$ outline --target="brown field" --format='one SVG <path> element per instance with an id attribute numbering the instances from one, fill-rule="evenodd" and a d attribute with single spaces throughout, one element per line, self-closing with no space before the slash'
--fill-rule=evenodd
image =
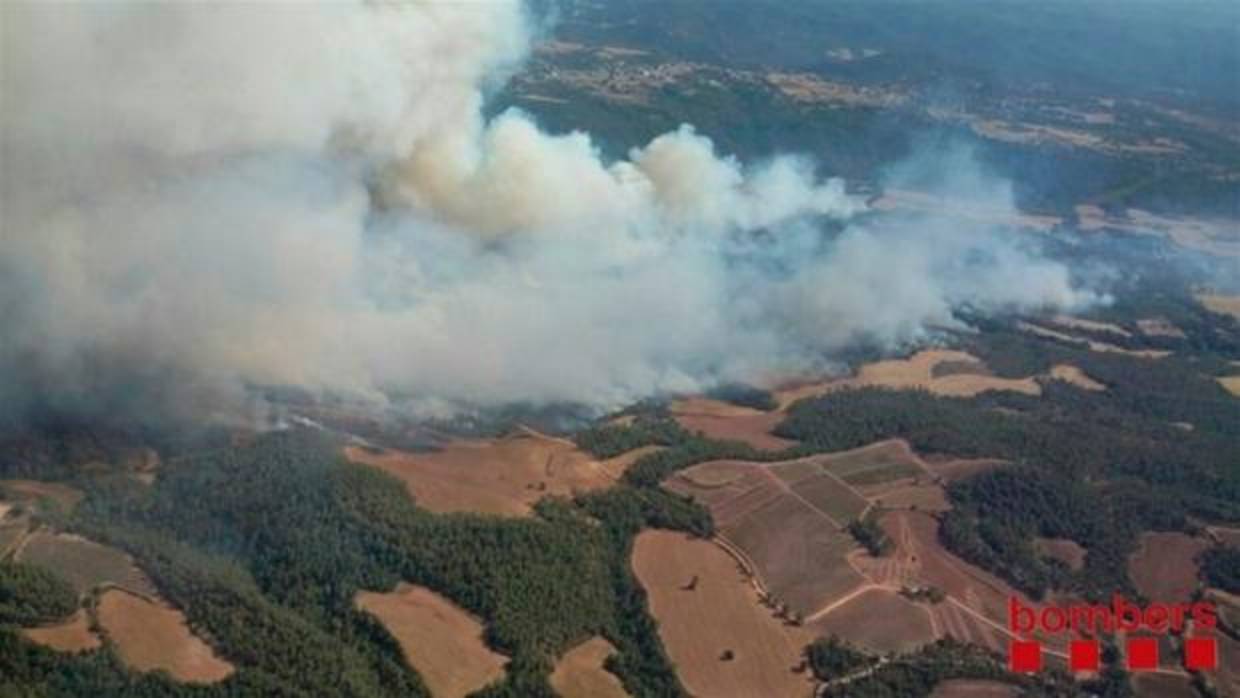
<path id="1" fill-rule="evenodd" d="M 1101 391 L 1106 390 L 1106 386 L 1094 380 L 1078 367 L 1066 364 L 1060 364 L 1053 366 L 1049 374 L 1052 379 L 1064 381 L 1086 390 L 1095 391 Z"/>
<path id="2" fill-rule="evenodd" d="M 1167 674 L 1134 673 L 1132 684 L 1137 698 L 1196 698 L 1198 695 L 1188 676 L 1175 676 Z"/>
<path id="3" fill-rule="evenodd" d="M 1213 294 L 1200 294 L 1196 296 L 1198 301 L 1209 310 L 1215 313 L 1230 315 L 1239 320 L 1240 320 L 1240 296 Z"/>
<path id="4" fill-rule="evenodd" d="M 1042 390 L 1033 378 L 1009 379 L 979 373 L 956 373 L 935 377 L 935 367 L 943 363 L 974 364 L 984 370 L 984 363 L 968 353 L 952 350 L 924 350 L 906 359 L 889 360 L 863 365 L 856 376 L 791 387 L 775 391 L 775 397 L 783 411 L 798 400 L 820 396 L 840 389 L 875 386 L 902 389 L 924 389 L 940 395 L 960 397 L 971 397 L 986 391 L 995 390 L 1013 391 L 1038 396 Z"/>
<path id="5" fill-rule="evenodd" d="M 1059 560 L 1074 570 L 1079 570 L 1083 568 L 1086 554 L 1086 550 L 1074 541 L 1067 539 L 1034 538 L 1034 546 L 1038 553 L 1044 556 Z"/>
<path id="6" fill-rule="evenodd" d="M 71 512 L 86 495 L 78 489 L 58 483 L 29 480 L 0 480 L 0 492 L 8 499 L 20 501 L 41 502 L 47 501 L 57 506 L 65 512 Z"/>
<path id="7" fill-rule="evenodd" d="M 482 624 L 474 617 L 445 598 L 425 588 L 401 583 L 392 593 L 359 592 L 356 601 L 359 608 L 375 616 L 398 642 L 408 663 L 416 670 L 435 698 L 459 698 L 503 678 L 507 658 L 491 650 L 484 642 Z"/>
<path id="8" fill-rule="evenodd" d="M 929 698 L 1015 698 L 1021 695 L 1020 690 L 1014 686 L 993 680 L 953 679 L 939 683 Z"/>
<path id="9" fill-rule="evenodd" d="M 0 559 L 5 558 L 10 552 L 18 547 L 24 539 L 29 525 L 27 517 L 23 516 L 14 516 L 3 521 L 0 525 Z"/>
<path id="10" fill-rule="evenodd" d="M 898 483 L 894 486 L 889 484 L 859 488 L 862 494 L 873 501 L 875 505 L 888 509 L 912 509 L 931 512 L 942 512 L 950 509 L 951 505 L 942 486 L 937 484 L 919 484 L 914 480 L 907 483 Z"/>
<path id="11" fill-rule="evenodd" d="M 678 677 L 690 694 L 715 698 L 766 696 L 812 696 L 814 680 L 808 671 L 798 672 L 804 646 L 815 638 L 807 628 L 792 626 L 777 618 L 759 600 L 758 594 L 734 558 L 711 542 L 668 531 L 647 530 L 635 539 L 632 561 L 633 571 L 649 596 L 650 609 L 658 624 L 659 637 L 676 667 Z M 691 590 L 684 588 L 695 576 L 699 583 Z M 722 659 L 724 652 L 733 652 L 731 660 Z"/>
<path id="12" fill-rule="evenodd" d="M 21 634 L 32 642 L 58 651 L 73 653 L 94 650 L 101 646 L 102 641 L 90 628 L 90 622 L 86 611 L 79 609 L 74 615 L 64 622 L 39 627 L 22 629 Z"/>
<path id="13" fill-rule="evenodd" d="M 770 433 L 784 417 L 784 413 L 777 411 L 767 412 L 705 398 L 691 398 L 674 401 L 670 407 L 671 415 L 683 428 L 692 433 L 700 432 L 713 439 L 741 441 L 761 450 L 784 450 L 797 442 L 778 437 Z"/>
<path id="14" fill-rule="evenodd" d="M 1130 557 L 1128 564 L 1129 574 L 1137 590 L 1149 599 L 1166 603 L 1188 601 L 1197 586 L 1198 569 L 1195 559 L 1209 544 L 1205 539 L 1191 537 L 1181 533 L 1147 533 L 1142 536 L 1140 549 Z"/>
<path id="15" fill-rule="evenodd" d="M 547 495 L 570 496 L 574 493 L 604 488 L 614 484 L 617 475 L 637 457 L 626 453 L 606 464 L 597 461 L 568 441 L 525 430 L 499 439 L 476 439 L 452 441 L 439 451 L 430 453 L 413 453 L 391 450 L 377 453 L 354 446 L 346 447 L 345 454 L 350 460 L 378 468 L 402 480 L 419 506 L 438 513 L 464 511 L 512 516 L 528 516 L 535 502 Z"/>
<path id="16" fill-rule="evenodd" d="M 1227 376 L 1216 378 L 1222 387 L 1233 395 L 1240 396 L 1240 375 L 1236 375 L 1232 376 Z"/>
<path id="17" fill-rule="evenodd" d="M 912 450 L 906 441 L 899 439 L 891 439 L 868 445 L 857 449 L 814 456 L 806 460 L 812 460 L 850 484 L 876 484 L 924 474 L 925 469 L 921 460 Z"/>
<path id="18" fill-rule="evenodd" d="M 838 480 L 818 469 L 801 472 L 800 466 L 813 466 L 809 459 L 770 466 L 736 461 L 718 461 L 700 464 L 675 475 L 663 484 L 670 490 L 694 497 L 711 511 L 721 539 L 734 546 L 751 564 L 759 583 L 778 601 L 807 616 L 859 586 L 864 580 L 846 563 L 845 555 L 856 546 L 851 536 L 841 531 L 841 525 L 868 505 L 864 499 Z"/>
<path id="19" fill-rule="evenodd" d="M 190 630 L 182 613 L 175 609 L 119 589 L 110 589 L 101 595 L 97 609 L 99 624 L 112 642 L 124 663 L 140 672 L 163 670 L 179 681 L 190 683 L 211 683 L 223 680 L 234 672 L 233 666 L 215 655 L 211 648 Z"/>
<path id="20" fill-rule="evenodd" d="M 17 558 L 22 562 L 46 568 L 55 573 L 71 584 L 80 594 L 84 594 L 101 585 L 113 585 L 142 594 L 153 595 L 155 591 L 153 585 L 143 572 L 137 568 L 130 557 L 120 550 L 91 541 L 76 535 L 53 533 L 40 529 L 27 537 L 17 554 Z"/>
<path id="21" fill-rule="evenodd" d="M 561 698 L 628 698 L 629 695 L 618 678 L 604 669 L 604 661 L 615 652 L 615 648 L 604 638 L 596 636 L 568 651 L 557 663 L 550 677 L 551 686 Z"/>
<path id="22" fill-rule="evenodd" d="M 1130 350 L 1115 345 L 1065 333 L 1038 325 L 1020 321 L 1019 328 L 1025 331 L 1038 336 L 1087 347 L 1092 351 L 1099 352 L 1118 353 L 1141 358 L 1162 358 L 1170 355 L 1171 351 L 1157 350 Z"/>
<path id="23" fill-rule="evenodd" d="M 815 620 L 810 627 L 825 635 L 834 635 L 876 653 L 911 651 L 936 639 L 936 633 L 927 608 L 909 601 L 894 591 L 875 587 L 864 591 Z"/>

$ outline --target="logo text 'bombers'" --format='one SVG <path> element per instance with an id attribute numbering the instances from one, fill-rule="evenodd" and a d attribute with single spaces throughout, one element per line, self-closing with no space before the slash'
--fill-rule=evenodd
<path id="1" fill-rule="evenodd" d="M 1099 671 L 1101 651 L 1097 635 L 1120 633 L 1125 635 L 1125 665 L 1131 671 L 1145 671 L 1158 669 L 1160 645 L 1157 636 L 1169 633 L 1186 636 L 1183 641 L 1183 664 L 1189 670 L 1213 670 L 1217 668 L 1218 647 L 1213 636 L 1197 636 L 1204 631 L 1213 631 L 1217 626 L 1217 610 L 1214 604 L 1206 602 L 1172 604 L 1152 603 L 1143 607 L 1116 594 L 1110 604 L 1072 604 L 1064 606 L 1026 606 L 1016 597 L 1009 597 L 1008 612 L 1009 628 L 1017 637 L 1070 633 L 1075 637 L 1069 644 L 1068 662 L 1071 671 L 1094 672 Z M 1042 643 L 1033 639 L 1016 639 L 1009 646 L 1009 666 L 1015 672 L 1035 672 L 1042 669 Z"/>

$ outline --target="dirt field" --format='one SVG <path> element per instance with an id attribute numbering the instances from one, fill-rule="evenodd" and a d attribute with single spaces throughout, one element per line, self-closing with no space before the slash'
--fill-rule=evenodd
<path id="1" fill-rule="evenodd" d="M 1011 685 L 989 680 L 955 679 L 940 683 L 935 689 L 930 698 L 1014 698 L 1021 695 L 1019 689 Z"/>
<path id="2" fill-rule="evenodd" d="M 1218 382 L 1229 392 L 1234 395 L 1240 396 L 1240 375 L 1236 375 L 1232 376 L 1226 376 L 1217 378 Z"/>
<path id="3" fill-rule="evenodd" d="M 909 601 L 894 591 L 878 588 L 864 591 L 813 622 L 811 628 L 824 634 L 833 634 L 876 653 L 911 651 L 936 639 L 936 634 L 927 608 Z"/>
<path id="4" fill-rule="evenodd" d="M 1083 567 L 1086 554 L 1086 550 L 1074 541 L 1066 539 L 1034 538 L 1034 547 L 1041 555 L 1062 561 L 1074 570 L 1079 570 Z"/>
<path id="5" fill-rule="evenodd" d="M 1106 390 L 1106 386 L 1094 380 L 1078 367 L 1066 364 L 1060 364 L 1053 366 L 1049 374 L 1051 378 L 1064 381 L 1086 390 L 1095 391 L 1101 391 Z"/>
<path id="6" fill-rule="evenodd" d="M 1143 535 L 1140 549 L 1130 557 L 1128 564 L 1129 574 L 1137 590 L 1149 599 L 1164 603 L 1188 601 L 1197 586 L 1197 565 L 1194 558 L 1208 546 L 1208 542 L 1200 538 L 1193 538 L 1181 533 L 1148 533 Z"/>
<path id="7" fill-rule="evenodd" d="M 922 461 L 912 450 L 907 442 L 901 439 L 890 439 L 847 451 L 830 453 L 814 456 L 806 460 L 811 460 L 848 483 L 855 485 L 875 485 L 925 474 L 926 470 Z"/>
<path id="8" fill-rule="evenodd" d="M 1239 320 L 1240 320 L 1240 296 L 1234 296 L 1214 294 L 1201 294 L 1197 296 L 1197 300 L 1210 311 L 1217 313 L 1230 315 Z"/>
<path id="9" fill-rule="evenodd" d="M 215 655 L 210 647 L 191 632 L 182 613 L 178 610 L 121 590 L 111 589 L 100 597 L 97 612 L 100 625 L 125 663 L 138 671 L 166 670 L 175 680 L 190 683 L 211 683 L 223 680 L 234 672 L 233 666 Z"/>
<path id="10" fill-rule="evenodd" d="M 921 388 L 940 395 L 962 397 L 971 397 L 989 390 L 1006 390 L 1039 396 L 1041 388 L 1033 378 L 1009 379 L 986 375 L 983 362 L 966 352 L 950 350 L 925 350 L 905 359 L 889 360 L 863 365 L 856 376 L 792 387 L 775 391 L 775 397 L 782 411 L 800 399 L 820 396 L 841 389 L 872 386 L 906 389 Z M 935 376 L 935 367 L 943 363 L 976 364 L 978 372 L 958 373 Z"/>
<path id="11" fill-rule="evenodd" d="M 545 436 L 528 430 L 498 439 L 475 439 L 450 442 L 443 450 L 430 453 L 412 453 L 392 450 L 376 453 L 354 446 L 345 447 L 346 456 L 356 462 L 376 467 L 404 481 L 418 505 L 436 513 L 465 511 L 513 516 L 529 516 L 535 502 L 546 495 L 565 495 L 609 487 L 637 455 L 624 454 L 609 462 L 598 462 L 566 440 Z"/>
<path id="12" fill-rule="evenodd" d="M 72 653 L 93 650 L 101 646 L 102 640 L 89 628 L 89 618 L 86 611 L 80 609 L 65 622 L 21 630 L 22 635 L 33 642 L 59 651 Z"/>
<path id="13" fill-rule="evenodd" d="M 804 646 L 815 638 L 811 630 L 786 624 L 759 602 L 759 596 L 735 560 L 716 544 L 673 532 L 652 530 L 641 533 L 635 541 L 632 562 L 634 572 L 649 596 L 650 610 L 658 622 L 659 635 L 677 669 L 677 674 L 690 694 L 715 698 L 767 696 L 793 697 L 813 695 L 813 679 L 808 671 L 797 672 Z M 693 590 L 685 589 L 695 576 L 698 581 Z M 724 659 L 724 652 L 732 652 L 731 659 Z"/>
<path id="14" fill-rule="evenodd" d="M 762 450 L 782 450 L 797 443 L 769 433 L 786 416 L 780 411 L 767 412 L 705 398 L 691 398 L 674 401 L 669 408 L 672 416 L 682 427 L 691 432 L 700 432 L 713 439 L 742 441 Z"/>
<path id="15" fill-rule="evenodd" d="M 82 595 L 101 585 L 110 584 L 144 594 L 152 595 L 156 592 L 149 579 L 134 564 L 131 558 L 120 550 L 99 544 L 76 535 L 52 533 L 45 531 L 38 531 L 29 535 L 16 555 L 20 561 L 49 569 L 69 582 Z"/>
<path id="16" fill-rule="evenodd" d="M 618 678 L 604 669 L 604 662 L 616 649 L 604 638 L 596 636 L 568 651 L 557 663 L 550 677 L 550 683 L 557 694 L 563 698 L 628 698 L 629 696 Z"/>
<path id="17" fill-rule="evenodd" d="M 356 600 L 358 607 L 376 617 L 398 642 L 408 662 L 419 674 L 435 698 L 460 698 L 502 678 L 507 658 L 486 646 L 483 639 L 484 628 L 477 619 L 445 598 L 423 587 L 402 584 L 390 593 L 360 592 Z"/>

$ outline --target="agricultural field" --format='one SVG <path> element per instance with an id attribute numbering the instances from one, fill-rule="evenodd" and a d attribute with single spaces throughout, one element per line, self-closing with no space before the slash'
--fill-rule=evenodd
<path id="1" fill-rule="evenodd" d="M 217 656 L 209 645 L 191 631 L 183 614 L 177 609 L 119 589 L 111 589 L 101 594 L 96 611 L 99 624 L 125 664 L 141 672 L 158 671 L 166 672 L 175 680 L 186 683 L 211 683 L 222 681 L 234 672 L 233 666 Z"/>
<path id="2" fill-rule="evenodd" d="M 658 633 L 686 690 L 692 695 L 722 698 L 759 696 L 808 697 L 813 693 L 813 675 L 802 666 L 802 650 L 816 636 L 809 629 L 788 624 L 760 602 L 759 594 L 737 561 L 715 543 L 669 531 L 649 530 L 638 535 L 633 548 L 632 567 L 648 598 L 651 612 L 658 623 Z"/>
<path id="3" fill-rule="evenodd" d="M 880 524 L 897 548 L 886 558 L 879 558 L 863 568 L 875 583 L 912 588 L 930 587 L 945 593 L 945 600 L 931 606 L 932 623 L 938 636 L 949 636 L 996 650 L 1003 650 L 1006 646 L 1007 601 L 1012 595 L 1023 599 L 1027 605 L 1037 605 L 993 575 L 963 561 L 944 548 L 938 538 L 938 521 L 926 513 L 909 511 L 891 511 L 882 517 Z"/>
<path id="4" fill-rule="evenodd" d="M 699 432 L 712 439 L 741 441 L 761 450 L 778 451 L 793 446 L 796 442 L 776 436 L 770 433 L 784 416 L 780 411 L 763 411 L 748 407 L 734 405 L 717 400 L 699 397 L 673 401 L 669 407 L 670 414 L 683 428 L 691 433 Z"/>
<path id="5" fill-rule="evenodd" d="M 812 457 L 813 461 L 848 484 L 858 486 L 877 485 L 926 474 L 921 460 L 903 439 L 891 439 L 848 451 L 826 454 Z"/>
<path id="6" fill-rule="evenodd" d="M 960 397 L 972 397 L 987 391 L 1009 391 L 1031 395 L 1039 395 L 1042 389 L 1033 377 L 1015 379 L 992 376 L 980 359 L 965 352 L 953 350 L 923 350 L 905 359 L 886 360 L 863 365 L 856 376 L 791 387 L 776 391 L 775 396 L 781 410 L 785 410 L 798 400 L 820 396 L 842 389 L 866 387 L 882 387 L 896 389 L 923 389 L 938 395 Z M 944 365 L 952 370 L 944 372 Z"/>
<path id="7" fill-rule="evenodd" d="M 1198 586 L 1198 566 L 1195 558 L 1209 546 L 1205 539 L 1191 537 L 1181 533 L 1151 532 L 1143 535 L 1139 549 L 1130 557 L 1128 565 L 1129 576 L 1137 590 L 1148 599 L 1166 603 L 1188 601 Z"/>
<path id="8" fill-rule="evenodd" d="M 851 537 L 840 528 L 861 513 L 869 504 L 852 489 L 806 460 L 768 466 L 737 461 L 713 461 L 689 468 L 666 481 L 666 488 L 695 498 L 709 509 L 715 521 L 719 537 L 735 547 L 751 563 L 760 582 L 777 602 L 788 604 L 798 614 L 809 615 L 858 586 L 863 580 L 846 562 L 845 555 L 857 546 Z"/>
<path id="9" fill-rule="evenodd" d="M 108 585 L 120 587 L 140 594 L 153 595 L 155 591 L 149 579 L 134 563 L 130 557 L 121 551 L 74 535 L 40 530 L 29 535 L 16 553 L 18 561 L 46 568 L 68 581 L 81 594 L 86 594 L 98 587 Z"/>
<path id="10" fill-rule="evenodd" d="M 936 639 L 937 635 L 927 607 L 913 603 L 894 591 L 875 587 L 863 591 L 813 621 L 809 626 L 824 635 L 835 635 L 857 646 L 876 654 L 911 651 Z"/>
<path id="11" fill-rule="evenodd" d="M 91 630 L 89 614 L 83 609 L 79 609 L 68 620 L 48 625 L 22 629 L 21 634 L 32 642 L 62 652 L 73 653 L 94 650 L 102 645 L 101 638 Z"/>
<path id="12" fill-rule="evenodd" d="M 559 659 L 549 679 L 551 686 L 561 698 L 630 698 L 619 679 L 604 668 L 604 661 L 617 650 L 604 638 L 596 636 L 571 649 Z"/>
<path id="13" fill-rule="evenodd" d="M 471 512 L 528 517 L 535 502 L 547 495 L 565 496 L 609 487 L 637 456 L 624 454 L 608 462 L 601 462 L 580 451 L 573 443 L 527 430 L 497 439 L 474 439 L 450 441 L 439 452 L 415 453 L 391 450 L 378 452 L 358 446 L 346 446 L 345 453 L 349 460 L 378 468 L 402 480 L 418 505 L 434 512 Z"/>
<path id="14" fill-rule="evenodd" d="M 423 587 L 401 584 L 392 593 L 360 592 L 356 600 L 357 606 L 378 619 L 399 644 L 408 663 L 418 672 L 434 698 L 459 698 L 503 678 L 507 658 L 491 650 L 484 642 L 484 629 L 480 621 L 445 598 Z"/>

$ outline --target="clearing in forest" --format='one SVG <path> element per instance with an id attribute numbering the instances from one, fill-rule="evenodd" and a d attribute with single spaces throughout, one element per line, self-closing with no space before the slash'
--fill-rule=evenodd
<path id="1" fill-rule="evenodd" d="M 597 461 L 566 440 L 524 429 L 511 435 L 495 439 L 465 439 L 450 442 L 437 452 L 417 453 L 392 450 L 379 451 L 357 446 L 345 447 L 346 456 L 352 461 L 378 468 L 402 480 L 418 505 L 433 512 L 471 512 L 528 517 L 538 499 L 550 495 L 570 496 L 575 493 L 610 487 L 637 456 L 629 452 L 607 461 Z"/>
<path id="2" fill-rule="evenodd" d="M 811 697 L 814 686 L 813 676 L 803 665 L 803 648 L 816 637 L 812 631 L 781 619 L 760 602 L 759 595 L 736 560 L 715 543 L 676 532 L 647 529 L 634 540 L 632 568 L 649 597 L 650 610 L 657 621 L 659 637 L 676 667 L 678 677 L 691 695 L 719 698 L 762 696 Z"/>
<path id="3" fill-rule="evenodd" d="M 54 624 L 22 629 L 21 634 L 34 643 L 62 652 L 73 653 L 94 650 L 101 646 L 102 641 L 90 628 L 90 621 L 86 611 L 80 608 L 66 620 Z"/>
<path id="4" fill-rule="evenodd" d="M 1168 357 L 1172 352 L 1164 350 L 1132 350 L 1085 337 L 1069 334 L 1027 322 L 1020 322 L 1018 326 L 1021 330 L 1043 338 L 1052 339 L 1071 344 L 1086 347 L 1095 352 L 1110 353 L 1117 353 L 1140 358 L 1149 358 L 1154 359 Z"/>
<path id="5" fill-rule="evenodd" d="M 1195 558 L 1208 547 L 1208 540 L 1174 532 L 1149 532 L 1142 535 L 1139 548 L 1128 560 L 1129 575 L 1137 591 L 1147 598 L 1163 603 L 1184 602 L 1189 601 L 1197 586 L 1198 567 Z"/>
<path id="6" fill-rule="evenodd" d="M 604 668 L 604 663 L 609 656 L 615 653 L 615 648 L 603 637 L 596 636 L 571 649 L 559 659 L 549 679 L 552 687 L 561 698 L 630 698 L 619 679 Z"/>
<path id="7" fill-rule="evenodd" d="M 152 595 L 156 592 L 151 582 L 127 554 L 117 549 L 94 542 L 76 535 L 39 530 L 29 535 L 21 545 L 16 555 L 19 561 L 48 569 L 70 583 L 79 594 L 85 594 L 101 585 L 112 585 L 133 591 L 140 594 Z"/>
<path id="8" fill-rule="evenodd" d="M 400 645 L 407 662 L 417 671 L 434 698 L 460 698 L 503 678 L 507 658 L 491 650 L 484 642 L 484 628 L 479 620 L 447 599 L 426 588 L 402 583 L 392 593 L 359 592 L 355 602 L 360 609 L 376 617 Z"/>
<path id="9" fill-rule="evenodd" d="M 1034 549 L 1042 556 L 1058 560 L 1074 571 L 1078 571 L 1083 568 L 1087 551 L 1073 540 L 1061 538 L 1046 538 L 1038 537 L 1033 540 Z"/>
<path id="10" fill-rule="evenodd" d="M 796 444 L 796 442 L 773 435 L 772 431 L 785 415 L 779 411 L 766 412 L 749 407 L 739 406 L 713 399 L 699 397 L 673 401 L 669 408 L 672 416 L 684 429 L 692 433 L 702 433 L 711 439 L 741 441 L 761 450 L 779 451 Z"/>
<path id="11" fill-rule="evenodd" d="M 66 513 L 71 512 L 84 497 L 84 493 L 77 489 L 60 483 L 29 480 L 0 480 L 0 493 L 5 499 L 35 503 L 50 502 Z"/>
<path id="12" fill-rule="evenodd" d="M 1240 296 L 1232 295 L 1208 294 L 1200 294 L 1195 297 L 1202 305 L 1212 312 L 1220 314 L 1230 315 L 1240 321 Z"/>
<path id="13" fill-rule="evenodd" d="M 100 626 L 114 645 L 122 661 L 133 669 L 144 672 L 160 670 L 166 672 L 178 681 L 188 683 L 213 683 L 225 679 L 234 672 L 233 666 L 215 655 L 211 647 L 193 633 L 188 626 L 185 617 L 179 610 L 120 589 L 110 589 L 102 594 L 96 610 Z"/>

